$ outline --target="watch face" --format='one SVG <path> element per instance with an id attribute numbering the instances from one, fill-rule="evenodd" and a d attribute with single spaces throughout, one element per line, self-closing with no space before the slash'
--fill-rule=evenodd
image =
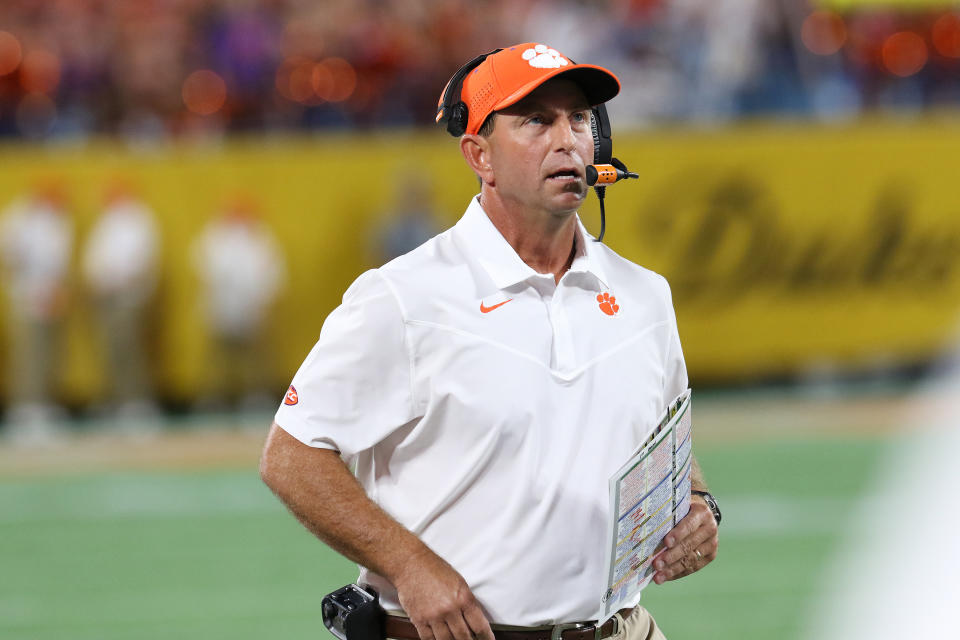
<path id="1" fill-rule="evenodd" d="M 721 513 L 719 509 L 716 501 L 711 494 L 708 493 L 703 496 L 715 519 L 719 526 L 721 519 Z"/>
<path id="2" fill-rule="evenodd" d="M 717 524 L 719 525 L 722 516 L 716 501 L 712 494 L 704 491 L 693 491 L 692 493 L 701 497 L 707 505 L 714 517 Z"/>

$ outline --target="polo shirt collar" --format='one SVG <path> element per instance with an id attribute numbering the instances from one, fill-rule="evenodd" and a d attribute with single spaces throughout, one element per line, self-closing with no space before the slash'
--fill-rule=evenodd
<path id="1" fill-rule="evenodd" d="M 491 221 L 480 204 L 478 195 L 472 199 L 464 215 L 455 227 L 467 247 L 498 289 L 504 289 L 529 279 L 545 276 L 537 272 L 524 262 Z M 575 256 L 568 273 L 583 273 L 593 278 L 602 290 L 608 288 L 607 281 L 601 265 L 597 247 L 577 216 L 575 232 Z"/>
<path id="2" fill-rule="evenodd" d="M 582 273 L 592 277 L 601 290 L 609 289 L 609 282 L 603 269 L 600 249 L 593 236 L 588 233 L 577 214 L 575 231 L 576 237 L 576 249 L 574 259 L 568 273 Z"/>

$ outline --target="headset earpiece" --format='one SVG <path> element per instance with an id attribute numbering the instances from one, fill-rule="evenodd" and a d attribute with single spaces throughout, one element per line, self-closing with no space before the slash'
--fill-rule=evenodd
<path id="1" fill-rule="evenodd" d="M 489 56 L 502 50 L 498 48 L 490 52 L 478 56 L 463 66 L 452 76 L 445 89 L 439 105 L 436 119 L 438 123 L 445 123 L 447 131 L 457 138 L 465 133 L 469 123 L 469 110 L 467 105 L 461 100 L 462 84 L 468 73 L 478 66 Z"/>
<path id="2" fill-rule="evenodd" d="M 609 118 L 604 103 L 593 107 L 592 106 L 591 129 L 594 145 L 594 155 L 593 164 L 610 164 L 612 157 L 612 139 L 611 128 Z"/>
<path id="3" fill-rule="evenodd" d="M 447 131 L 452 135 L 456 137 L 462 136 L 465 132 L 468 124 L 468 118 L 469 114 L 467 106 L 463 101 L 459 101 L 451 107 L 450 115 L 447 124 Z"/>

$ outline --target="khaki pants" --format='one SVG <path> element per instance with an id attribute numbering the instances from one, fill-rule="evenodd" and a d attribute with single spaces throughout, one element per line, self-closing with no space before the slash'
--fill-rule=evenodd
<path id="1" fill-rule="evenodd" d="M 609 640 L 666 640 L 664 635 L 657 625 L 651 614 L 644 608 L 638 605 L 634 610 L 632 614 L 622 620 L 620 632 L 612 636 Z"/>
<path id="2" fill-rule="evenodd" d="M 10 353 L 8 367 L 9 400 L 11 405 L 22 404 L 45 404 L 53 401 L 58 380 L 58 368 L 62 361 L 59 349 L 60 325 L 56 320 L 31 318 L 21 313 L 11 312 L 8 316 L 8 330 L 10 334 Z"/>
<path id="3" fill-rule="evenodd" d="M 104 342 L 110 389 L 110 399 L 120 405 L 127 403 L 151 401 L 152 397 L 150 365 L 145 343 L 146 306 L 142 304 L 133 304 L 110 298 L 99 300 L 96 311 Z"/>

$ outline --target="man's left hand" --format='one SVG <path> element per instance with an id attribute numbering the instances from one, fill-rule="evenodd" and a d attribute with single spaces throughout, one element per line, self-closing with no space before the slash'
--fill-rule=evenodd
<path id="1" fill-rule="evenodd" d="M 701 569 L 715 559 L 718 551 L 718 526 L 711 511 L 702 498 L 696 495 L 691 498 L 690 511 L 666 536 L 661 544 L 660 549 L 666 550 L 654 560 L 655 573 L 653 580 L 656 584 L 686 576 Z"/>

